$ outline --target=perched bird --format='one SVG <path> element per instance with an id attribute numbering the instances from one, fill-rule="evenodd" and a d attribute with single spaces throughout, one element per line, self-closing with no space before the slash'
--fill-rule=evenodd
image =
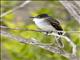
<path id="1" fill-rule="evenodd" d="M 63 31 L 62 27 L 61 27 L 59 22 L 55 19 L 54 19 L 50 16 L 47 14 L 41 14 L 39 15 L 34 17 L 30 17 L 34 19 L 33 20 L 38 27 L 42 30 L 46 31 L 55 31 L 56 33 L 60 35 L 64 34 L 62 33 L 64 32 L 56 32 L 57 31 Z M 56 41 L 59 46 L 57 47 L 63 48 L 63 44 L 61 40 L 61 37 L 56 36 Z M 48 33 L 49 32 L 47 32 L 47 33 Z"/>

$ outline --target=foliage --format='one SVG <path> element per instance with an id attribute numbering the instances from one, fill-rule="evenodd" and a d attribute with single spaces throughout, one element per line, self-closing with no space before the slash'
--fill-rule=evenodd
<path id="1" fill-rule="evenodd" d="M 2 55 L 9 57 L 10 58 L 5 59 L 7 60 L 11 59 L 12 60 L 54 60 L 52 59 L 57 60 L 67 60 L 66 58 L 57 54 L 54 54 L 50 52 L 40 48 L 36 46 L 34 46 L 27 44 L 26 45 L 14 40 L 12 40 L 3 36 L 1 36 L 1 40 L 2 46 L 1 45 L 2 50 L 5 50 L 0 52 L 2 52 Z M 50 15 L 51 16 L 53 16 L 56 20 L 57 18 L 60 19 L 60 21 L 62 21 L 61 24 L 64 30 L 67 31 L 80 31 L 79 25 L 75 20 L 74 18 L 69 15 L 69 14 L 60 3 L 61 2 L 55 1 L 47 1 L 49 2 L 43 1 L 41 2 L 47 2 L 46 3 L 45 6 L 40 9 L 37 9 L 39 10 L 33 12 L 33 13 L 30 14 L 33 16 L 34 16 L 38 14 L 46 13 Z M 32 22 L 29 24 L 28 25 L 26 21 L 23 20 L 15 21 L 16 17 L 14 13 L 10 13 L 10 14 L 5 15 L 7 16 L 2 17 L 3 21 L 1 22 L 2 24 L 0 25 L 4 25 L 10 28 L 20 28 L 27 29 L 25 28 L 32 29 L 38 29 L 38 27 Z M 53 36 L 47 36 L 42 33 L 38 32 L 27 31 L 17 30 L 6 30 L 9 32 L 13 34 L 13 35 L 20 36 L 26 38 L 34 38 L 40 41 L 41 42 L 46 44 L 47 43 L 54 43 L 55 45 L 55 40 Z M 14 5 L 14 7 L 20 2 L 16 1 L 9 1 L 5 0 L 7 1 L 1 1 L 1 4 L 4 6 L 13 6 L 11 7 L 7 7 L 5 8 L 1 7 L 1 12 L 4 13 L 12 9 Z M 77 46 L 80 46 L 80 35 L 79 35 L 80 33 L 72 32 L 74 33 L 68 33 L 69 37 L 71 37 L 71 38 Z M 71 52 L 71 46 L 63 39 L 61 40 L 63 40 L 65 45 L 64 49 L 70 52 Z M 2 60 L 3 60 L 6 58 L 2 56 Z M 29 11 L 26 11 L 26 15 L 27 13 Z M 3 51 L 6 51 L 6 54 L 4 54 L 5 52 Z M 77 54 L 80 56 L 80 55 L 78 52 Z M 22 12 L 24 12 L 23 9 Z M 35 2 L 34 0 L 33 2 Z M 26 24 L 24 23 L 26 22 Z M 62 17 L 62 20 L 61 19 Z"/>

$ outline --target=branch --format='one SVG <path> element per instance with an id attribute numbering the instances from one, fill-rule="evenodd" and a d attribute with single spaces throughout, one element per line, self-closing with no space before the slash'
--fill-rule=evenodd
<path id="1" fill-rule="evenodd" d="M 11 13 L 12 12 L 16 11 L 18 9 L 23 7 L 30 2 L 32 2 L 30 0 L 28 1 L 24 1 L 21 5 L 14 8 L 2 14 L 1 14 L 0 18 L 1 17 L 7 16 L 6 15 Z"/>
<path id="2" fill-rule="evenodd" d="M 62 5 L 67 9 L 68 12 L 76 19 L 77 22 L 80 24 L 80 4 L 79 4 L 80 1 L 67 1 L 68 0 L 62 1 L 62 0 L 59 1 L 62 3 Z M 76 3 L 76 5 L 72 3 Z M 77 6 L 76 6 L 77 5 Z"/>
<path id="3" fill-rule="evenodd" d="M 76 55 L 77 50 L 76 52 L 76 45 L 72 42 L 71 38 L 70 40 L 66 35 L 65 37 L 65 33 L 62 31 L 56 31 L 58 32 L 63 32 L 63 35 L 59 35 L 55 33 L 55 31 L 52 32 L 54 33 L 47 34 L 49 35 L 58 36 L 63 38 L 66 39 L 67 42 L 70 43 L 71 46 L 73 47 L 72 52 L 73 55 Z M 13 30 L 22 30 L 29 31 L 42 32 L 51 32 L 49 31 L 37 30 L 26 29 L 22 29 L 16 28 L 17 29 L 12 29 Z M 5 29 L 10 29 L 12 28 L 9 28 L 4 26 L 0 26 L 0 28 Z"/>
<path id="4" fill-rule="evenodd" d="M 59 54 L 69 59 L 70 60 L 78 60 L 78 57 L 75 56 L 67 52 L 66 52 L 63 50 L 57 47 L 52 46 L 40 43 L 41 42 L 37 42 L 39 41 L 35 39 L 25 39 L 17 36 L 13 36 L 13 35 L 5 31 L 3 31 L 1 30 L 0 34 L 4 36 L 12 39 L 12 40 L 16 40 L 23 43 L 27 44 L 31 44 L 42 48 L 51 52 Z"/>
<path id="5" fill-rule="evenodd" d="M 13 30 L 17 30 L 28 31 L 41 32 L 56 32 L 54 31 L 48 31 L 38 30 L 28 29 L 24 28 L 26 29 L 20 28 L 11 28 L 4 26 L 0 26 L 1 29 L 6 29 Z M 65 33 L 80 33 L 80 31 L 55 31 L 58 32 L 63 32 L 63 36 Z"/>
<path id="6" fill-rule="evenodd" d="M 66 36 L 64 35 L 65 36 L 61 35 L 60 35 L 53 33 L 47 35 L 52 35 L 61 37 L 65 39 L 66 39 L 67 42 L 70 43 L 71 46 L 73 47 L 72 52 L 73 56 L 74 54 L 75 56 L 77 51 L 76 46 L 73 41 Z"/>

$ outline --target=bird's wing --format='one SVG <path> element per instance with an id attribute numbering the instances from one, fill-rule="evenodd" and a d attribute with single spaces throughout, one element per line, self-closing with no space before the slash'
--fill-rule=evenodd
<path id="1" fill-rule="evenodd" d="M 59 22 L 51 17 L 46 20 L 57 30 L 62 31 L 63 30 L 62 27 L 61 27 Z"/>
<path id="2" fill-rule="evenodd" d="M 63 30 L 59 22 L 51 17 L 46 20 L 55 28 L 55 29 L 59 31 L 63 31 Z M 64 34 L 62 32 L 58 32 L 59 36 L 60 35 Z"/>

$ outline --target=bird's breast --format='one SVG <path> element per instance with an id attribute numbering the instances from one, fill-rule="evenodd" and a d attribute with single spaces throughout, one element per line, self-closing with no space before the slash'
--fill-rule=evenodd
<path id="1" fill-rule="evenodd" d="M 33 20 L 38 27 L 43 30 L 48 31 L 53 31 L 54 29 L 51 25 L 50 23 L 43 19 L 35 19 Z"/>

